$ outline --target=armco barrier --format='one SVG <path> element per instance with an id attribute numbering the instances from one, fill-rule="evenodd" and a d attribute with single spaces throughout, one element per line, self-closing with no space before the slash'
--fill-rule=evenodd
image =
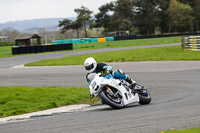
<path id="1" fill-rule="evenodd" d="M 66 50 L 73 50 L 73 45 L 72 43 L 68 43 L 66 44 L 60 44 L 56 45 L 58 44 L 52 45 L 46 45 L 30 46 L 26 46 L 22 47 L 16 46 L 12 47 L 12 53 L 13 55 L 20 54 L 36 53 L 47 52 L 57 51 Z"/>
<path id="2" fill-rule="evenodd" d="M 106 38 L 105 37 L 103 38 L 98 38 L 98 42 L 106 42 Z"/>
<path id="3" fill-rule="evenodd" d="M 190 36 L 188 37 L 183 37 L 182 40 L 182 48 L 186 51 L 200 51 L 200 36 Z"/>
<path id="4" fill-rule="evenodd" d="M 56 40 L 55 39 L 54 44 L 69 43 L 68 42 L 75 44 L 85 43 L 100 42 L 114 41 L 114 37 L 99 37 L 95 38 L 86 38 L 74 39 L 60 40 Z"/>

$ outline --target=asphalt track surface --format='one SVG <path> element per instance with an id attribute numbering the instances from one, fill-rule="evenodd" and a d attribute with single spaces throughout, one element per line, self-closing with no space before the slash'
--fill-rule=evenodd
<path id="1" fill-rule="evenodd" d="M 3 124 L 0 125 L 0 133 L 53 133 L 57 132 L 62 133 L 95 133 L 106 132 L 113 133 L 111 132 L 150 133 L 158 132 L 172 128 L 177 129 L 195 127 L 200 124 L 200 88 L 199 90 L 200 82 L 199 83 L 200 75 L 200 61 L 163 61 L 161 62 L 137 62 L 115 63 L 108 63 L 115 69 L 121 68 L 132 77 L 140 84 L 144 85 L 150 91 L 152 98 L 152 102 L 148 105 L 143 105 L 135 104 L 131 105 L 126 108 L 118 110 L 114 110 L 108 106 L 103 106 L 99 108 L 88 111 L 77 111 L 73 113 L 67 113 L 44 117 L 33 118 L 27 121 L 23 121 Z M 12 68 L 11 64 L 18 65 L 22 63 L 13 63 L 8 61 L 6 65 L 0 65 L 0 82 L 1 86 L 16 86 L 20 85 L 25 86 L 71 86 L 71 85 L 83 87 L 87 87 L 87 84 L 85 80 L 85 69 L 81 66 L 71 66 L 49 67 L 19 68 Z"/>

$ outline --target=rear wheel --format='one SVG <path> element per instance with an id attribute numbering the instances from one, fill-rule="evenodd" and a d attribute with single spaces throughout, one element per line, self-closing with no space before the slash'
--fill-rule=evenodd
<path id="1" fill-rule="evenodd" d="M 121 98 L 117 95 L 114 95 L 114 94 L 110 88 L 106 88 L 109 86 L 105 86 L 107 87 L 102 91 L 100 92 L 100 96 L 101 98 L 105 103 L 106 104 L 112 107 L 112 108 L 119 109 L 123 108 L 124 106 L 124 105 Z"/>

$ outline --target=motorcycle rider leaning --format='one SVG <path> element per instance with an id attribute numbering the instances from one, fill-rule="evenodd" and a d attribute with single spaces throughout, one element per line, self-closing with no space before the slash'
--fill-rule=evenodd
<path id="1" fill-rule="evenodd" d="M 113 72 L 112 69 L 112 67 L 107 65 L 108 64 L 102 63 L 97 63 L 93 57 L 90 57 L 86 59 L 84 63 L 85 68 L 87 72 L 86 78 L 88 83 L 89 84 L 90 84 L 92 79 L 94 78 L 90 77 L 90 73 L 104 73 L 106 72 L 108 74 L 112 74 L 115 78 L 119 79 L 123 79 L 128 82 L 131 86 L 129 87 L 134 88 L 136 84 L 136 82 L 134 80 L 127 75 L 120 69 Z"/>

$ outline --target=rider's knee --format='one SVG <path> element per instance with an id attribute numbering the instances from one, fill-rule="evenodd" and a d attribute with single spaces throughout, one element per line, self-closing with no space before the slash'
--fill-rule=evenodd
<path id="1" fill-rule="evenodd" d="M 114 72 L 114 77 L 117 78 L 122 79 L 126 79 L 127 75 L 120 69 L 119 69 L 115 71 Z"/>

